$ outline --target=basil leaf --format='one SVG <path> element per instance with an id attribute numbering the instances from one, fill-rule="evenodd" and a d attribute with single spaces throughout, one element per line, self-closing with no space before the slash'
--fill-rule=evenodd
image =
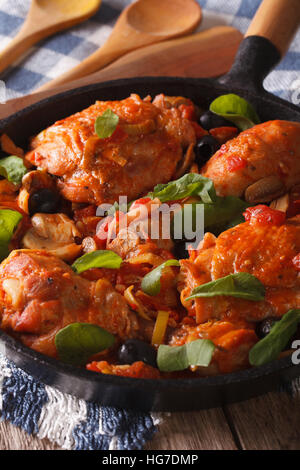
<path id="1" fill-rule="evenodd" d="M 244 99 L 235 94 L 225 94 L 227 95 L 222 95 L 215 99 L 211 104 L 209 109 L 216 114 L 221 116 L 232 122 L 242 131 L 252 127 L 256 124 L 260 123 L 260 120 L 257 114 L 251 104 Z"/>
<path id="2" fill-rule="evenodd" d="M 160 345 L 158 349 L 157 358 L 157 364 L 160 371 L 167 372 L 177 371 L 186 369 L 191 366 L 199 366 L 206 367 L 210 364 L 215 347 L 214 343 L 210 340 L 204 339 L 199 339 L 186 344 L 182 346 L 174 346 Z"/>
<path id="3" fill-rule="evenodd" d="M 109 348 L 114 344 L 115 339 L 113 335 L 97 325 L 86 323 L 72 323 L 59 331 L 55 337 L 55 345 L 58 353 L 59 359 L 67 363 L 75 365 L 84 365 L 92 355 Z"/>
<path id="4" fill-rule="evenodd" d="M 17 211 L 12 210 L 8 209 L 2 209 L 0 212 L 0 259 L 1 261 L 8 256 L 9 252 L 9 243 L 12 237 L 14 232 L 23 216 Z"/>
<path id="5" fill-rule="evenodd" d="M 207 297 L 222 296 L 222 295 L 235 297 L 253 301 L 257 301 L 264 300 L 265 292 L 264 285 L 254 276 L 245 272 L 239 272 L 241 273 L 231 274 L 222 278 L 215 280 L 197 287 L 193 290 L 191 295 L 186 300 L 203 297 Z"/>
<path id="6" fill-rule="evenodd" d="M 195 173 L 188 173 L 177 180 L 164 184 L 159 184 L 155 186 L 153 192 L 148 194 L 147 196 L 153 199 L 157 197 L 162 203 L 165 202 L 179 200 L 191 196 L 199 196 L 204 203 L 210 203 L 216 200 L 216 194 L 213 182 L 210 179 Z"/>
<path id="7" fill-rule="evenodd" d="M 204 204 L 204 218 L 205 228 L 214 226 L 218 226 L 222 227 L 223 225 L 228 224 L 234 219 L 238 217 L 241 217 L 246 208 L 249 206 L 246 202 L 241 199 L 237 197 L 231 196 L 225 197 L 217 197 L 216 201 L 212 204 Z"/>
<path id="8" fill-rule="evenodd" d="M 174 223 L 180 223 L 183 228 L 182 233 L 188 233 L 185 229 L 185 221 L 190 224 L 193 231 L 196 231 L 200 228 L 196 226 L 196 211 L 199 204 L 204 206 L 204 229 L 217 235 L 226 230 L 240 223 L 245 222 L 245 220 L 242 214 L 249 205 L 245 201 L 233 196 L 226 197 L 216 197 L 216 199 L 213 203 L 209 204 L 196 203 L 188 204 L 188 203 L 182 207 L 181 212 L 176 214 L 172 220 L 172 234 L 174 234 Z M 184 216 L 187 209 L 189 217 Z M 176 218 L 181 218 L 181 222 Z"/>
<path id="9" fill-rule="evenodd" d="M 159 294 L 161 286 L 160 281 L 160 277 L 161 279 L 163 269 L 168 266 L 180 266 L 179 261 L 175 259 L 171 259 L 163 263 L 154 269 L 145 276 L 144 277 L 141 283 L 141 287 L 143 291 L 144 292 L 149 295 L 154 296 L 158 294 Z"/>
<path id="10" fill-rule="evenodd" d="M 106 250 L 97 250 L 86 254 L 77 259 L 72 265 L 72 269 L 79 274 L 82 272 L 92 268 L 104 268 L 119 269 L 122 262 L 122 258 L 118 255 L 112 251 Z"/>
<path id="11" fill-rule="evenodd" d="M 27 169 L 24 164 L 22 158 L 15 156 L 9 156 L 4 158 L 0 159 L 0 175 L 7 179 L 9 181 L 15 183 L 20 183 L 24 175 L 27 173 Z"/>
<path id="12" fill-rule="evenodd" d="M 95 123 L 95 131 L 99 138 L 102 139 L 110 137 L 114 132 L 119 122 L 119 116 L 112 111 L 111 109 L 107 109 L 102 115 L 97 117 Z"/>
<path id="13" fill-rule="evenodd" d="M 259 341 L 249 352 L 249 361 L 252 366 L 260 366 L 278 358 L 279 353 L 286 347 L 291 337 L 296 333 L 298 324 L 300 323 L 300 309 L 291 309 L 282 317 L 280 321 L 275 322 L 271 329 L 269 334 Z"/>

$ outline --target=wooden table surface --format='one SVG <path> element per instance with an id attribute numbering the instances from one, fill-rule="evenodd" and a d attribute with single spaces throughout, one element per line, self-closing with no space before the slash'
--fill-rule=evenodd
<path id="1" fill-rule="evenodd" d="M 163 421 L 157 433 L 152 441 L 148 443 L 145 449 L 150 450 L 239 450 L 243 449 L 252 450 L 300 450 L 300 393 L 292 398 L 287 394 L 274 392 L 243 402 L 223 407 L 197 412 L 163 414 Z M 59 450 L 58 446 L 46 439 L 40 440 L 32 436 L 6 422 L 0 422 L 0 450 Z"/>

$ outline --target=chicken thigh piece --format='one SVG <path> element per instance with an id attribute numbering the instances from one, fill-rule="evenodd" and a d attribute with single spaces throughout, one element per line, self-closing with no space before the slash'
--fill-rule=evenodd
<path id="1" fill-rule="evenodd" d="M 73 202 L 97 204 L 106 203 L 114 203 L 120 195 L 128 196 L 129 202 L 151 189 L 158 183 L 166 183 L 174 176 L 186 150 L 192 148 L 196 141 L 196 134 L 192 122 L 183 117 L 179 109 L 175 107 L 159 107 L 147 100 L 143 100 L 137 95 L 133 95 L 121 101 L 98 101 L 88 108 L 56 123 L 32 139 L 30 152 L 26 154 L 26 159 L 36 166 L 46 169 L 49 173 L 58 177 L 58 186 L 63 196 Z M 100 139 L 95 132 L 95 119 L 109 109 L 119 116 L 119 122 L 115 131 L 110 138 Z"/>
<path id="2" fill-rule="evenodd" d="M 300 308 L 300 216 L 296 216 L 279 225 L 272 223 L 264 223 L 254 218 L 222 233 L 217 239 L 211 234 L 207 233 L 198 251 L 189 259 L 181 261 L 181 269 L 179 283 L 179 289 L 181 293 L 181 301 L 198 323 L 203 323 L 210 319 L 228 319 L 237 320 L 241 319 L 253 322 L 260 321 L 267 317 L 279 317 L 285 314 L 290 308 Z M 185 301 L 195 287 L 237 272 L 247 272 L 257 277 L 265 287 L 265 299 L 261 301 L 252 301 L 226 296 L 204 297 Z"/>
<path id="3" fill-rule="evenodd" d="M 229 141 L 221 147 L 202 169 L 202 175 L 213 180 L 218 196 L 244 196 L 249 203 L 268 202 L 286 192 L 295 185 L 300 183 L 300 123 L 280 120 L 266 122 L 255 126 L 241 133 L 235 138 Z"/>
<path id="4" fill-rule="evenodd" d="M 10 255 L 0 266 L 0 327 L 4 330 L 19 337 L 24 344 L 47 355 L 56 357 L 56 351 L 54 340 L 56 333 L 65 326 L 74 322 L 80 322 L 93 323 L 122 338 L 127 338 L 136 335 L 138 326 L 135 314 L 130 311 L 124 297 L 116 292 L 108 280 L 100 279 L 96 282 L 89 281 L 74 273 L 71 268 L 58 258 L 43 250 L 15 250 Z"/>
<path id="5" fill-rule="evenodd" d="M 169 341 L 170 346 L 180 346 L 198 339 L 208 339 L 212 341 L 216 347 L 209 367 L 197 367 L 197 373 L 201 375 L 214 375 L 222 373 L 228 373 L 248 367 L 249 367 L 249 351 L 258 340 L 253 327 L 244 321 L 234 322 L 220 320 L 222 321 L 210 321 L 196 326 L 185 324 L 173 332 Z"/>

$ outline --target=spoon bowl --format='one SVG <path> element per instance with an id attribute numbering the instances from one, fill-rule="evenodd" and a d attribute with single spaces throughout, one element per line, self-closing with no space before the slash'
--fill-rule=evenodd
<path id="1" fill-rule="evenodd" d="M 105 44 L 86 59 L 78 65 L 57 78 L 45 84 L 36 91 L 40 92 L 79 78 L 100 70 L 121 56 L 136 49 L 168 39 L 185 35 L 195 30 L 200 23 L 202 15 L 201 8 L 195 0 L 138 0 L 123 10 L 115 25 L 111 34 Z"/>
<path id="2" fill-rule="evenodd" d="M 50 13 L 56 17 L 60 14 L 64 19 L 71 18 L 75 21 L 78 19 L 87 18 L 98 10 L 101 4 L 101 0 L 72 0 L 72 2 L 65 0 L 35 0 L 31 3 L 36 3 L 39 7 L 45 11 L 45 12 Z"/>
<path id="3" fill-rule="evenodd" d="M 183 4 L 182 0 L 166 0 L 162 2 L 161 0 L 151 0 L 151 4 L 148 0 L 142 0 L 132 5 L 128 10 L 127 15 L 128 24 L 134 29 L 143 33 L 147 33 L 153 35 L 167 35 L 168 37 L 182 35 L 188 33 L 190 29 L 196 27 L 199 23 L 199 5 L 193 2 L 185 1 L 184 10 L 182 10 Z"/>
<path id="4" fill-rule="evenodd" d="M 2 72 L 32 46 L 41 40 L 53 34 L 75 25 L 91 17 L 99 9 L 102 0 L 69 0 L 32 0 L 27 17 L 21 29 L 17 35 L 4 50 L 0 52 L 0 73 Z"/>

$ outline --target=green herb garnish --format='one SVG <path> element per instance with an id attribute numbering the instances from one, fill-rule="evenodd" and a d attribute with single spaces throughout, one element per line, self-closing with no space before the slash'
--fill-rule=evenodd
<path id="1" fill-rule="evenodd" d="M 100 139 L 104 139 L 112 136 L 119 122 L 119 116 L 112 111 L 111 109 L 107 109 L 102 115 L 97 117 L 95 123 L 95 131 L 98 136 Z"/>
<path id="2" fill-rule="evenodd" d="M 9 244 L 16 229 L 23 216 L 17 211 L 12 210 L 8 209 L 2 209 L 0 212 L 0 259 L 1 261 L 8 256 L 9 252 Z"/>
<path id="3" fill-rule="evenodd" d="M 204 339 L 199 339 L 186 344 L 182 346 L 174 346 L 160 345 L 158 349 L 157 360 L 157 364 L 160 371 L 168 372 L 184 370 L 191 366 L 199 366 L 206 367 L 210 364 L 215 347 L 214 343 L 210 340 Z"/>
<path id="4" fill-rule="evenodd" d="M 242 131 L 252 127 L 261 122 L 257 114 L 251 104 L 244 99 L 235 94 L 227 94 L 217 97 L 211 104 L 209 109 L 216 114 L 221 116 L 235 124 Z"/>
<path id="5" fill-rule="evenodd" d="M 73 263 L 72 268 L 75 272 L 79 274 L 89 269 L 94 268 L 104 268 L 119 269 L 122 262 L 122 258 L 113 251 L 105 250 L 98 250 L 91 252 L 84 255 L 79 258 Z"/>
<path id="6" fill-rule="evenodd" d="M 72 323 L 59 331 L 55 337 L 55 344 L 58 354 L 60 360 L 67 363 L 75 365 L 84 365 L 92 355 L 100 352 L 113 346 L 115 339 L 113 335 L 102 328 L 100 326 L 87 323 Z"/>
<path id="7" fill-rule="evenodd" d="M 267 336 L 266 336 L 253 346 L 249 354 L 249 361 L 251 365 L 256 366 L 262 365 L 277 359 L 280 353 L 287 345 L 291 337 L 296 333 L 298 325 L 300 321 L 300 309 L 291 309 L 277 322 L 275 322 Z"/>
<path id="8" fill-rule="evenodd" d="M 24 164 L 22 158 L 15 156 L 9 156 L 4 158 L 0 159 L 0 175 L 7 179 L 7 180 L 16 184 L 21 182 L 23 177 L 27 173 L 27 169 Z"/>
<path id="9" fill-rule="evenodd" d="M 159 184 L 155 186 L 153 192 L 148 194 L 147 196 L 153 198 L 158 198 L 162 203 L 170 201 L 174 201 L 193 196 L 198 196 L 203 203 L 211 203 L 216 200 L 216 194 L 213 182 L 210 179 L 194 173 L 187 173 L 179 179 L 165 184 Z"/>
<path id="10" fill-rule="evenodd" d="M 230 296 L 240 298 L 247 300 L 256 301 L 264 300 L 265 294 L 265 289 L 263 284 L 254 276 L 245 272 L 238 273 L 229 275 L 194 288 L 191 294 L 186 300 L 203 297 L 226 296 Z"/>
<path id="11" fill-rule="evenodd" d="M 161 286 L 160 281 L 160 279 L 162 275 L 163 269 L 168 266 L 180 266 L 180 264 L 178 260 L 174 259 L 170 259 L 157 267 L 147 274 L 143 279 L 141 285 L 142 290 L 147 294 L 153 296 L 159 294 Z"/>

